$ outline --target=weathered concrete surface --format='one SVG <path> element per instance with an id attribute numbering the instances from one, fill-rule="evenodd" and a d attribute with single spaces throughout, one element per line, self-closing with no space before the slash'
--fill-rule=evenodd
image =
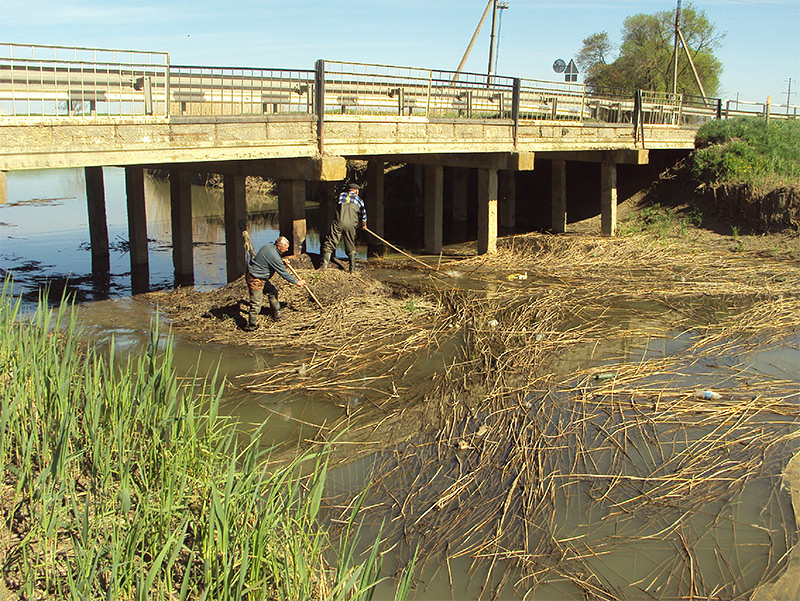
<path id="1" fill-rule="evenodd" d="M 249 161 L 320 156 L 317 123 L 313 115 L 293 116 L 226 117 L 52 118 L 15 118 L 12 122 L 0 121 L 0 171 L 7 170 L 126 165 L 171 165 L 182 163 Z M 520 124 L 516 132 L 512 120 L 427 119 L 422 117 L 388 117 L 341 115 L 325 115 L 323 155 L 372 157 L 406 155 L 497 155 L 511 158 L 519 163 L 492 166 L 501 169 L 531 170 L 536 153 L 635 153 L 652 149 L 693 148 L 695 129 L 660 126 L 645 126 L 644 142 L 635 142 L 631 125 L 542 122 Z M 635 155 L 615 162 L 638 162 Z"/>
<path id="2" fill-rule="evenodd" d="M 796 545 L 791 551 L 786 569 L 782 576 L 774 583 L 763 585 L 754 592 L 752 601 L 800 601 L 800 548 Z M 800 525 L 800 452 L 789 461 L 783 473 L 783 485 L 790 490 L 796 525 Z"/>

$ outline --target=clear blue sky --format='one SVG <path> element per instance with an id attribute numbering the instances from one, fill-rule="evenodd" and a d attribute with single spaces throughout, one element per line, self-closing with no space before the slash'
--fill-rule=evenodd
<path id="1" fill-rule="evenodd" d="M 151 0 L 3 0 L 0 24 L 0 42 L 166 51 L 173 64 L 194 65 L 312 68 L 315 59 L 322 59 L 456 70 L 488 0 Z M 800 104 L 800 0 L 696 0 L 693 5 L 704 12 L 725 37 L 717 53 L 724 66 L 719 96 L 761 102 L 770 94 L 776 104 L 786 103 L 790 77 L 792 81 L 791 104 Z M 534 79 L 564 80 L 551 69 L 555 58 L 569 60 L 580 48 L 584 37 L 604 30 L 617 43 L 624 18 L 633 14 L 675 10 L 676 0 L 510 0 L 510 7 L 501 15 L 497 73 Z M 490 22 L 488 17 L 464 70 L 481 73 L 487 70 Z"/>

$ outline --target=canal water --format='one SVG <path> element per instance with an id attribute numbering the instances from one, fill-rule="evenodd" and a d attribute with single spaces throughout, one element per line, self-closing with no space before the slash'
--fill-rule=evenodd
<path id="1" fill-rule="evenodd" d="M 118 352 L 138 353 L 145 349 L 154 312 L 150 301 L 132 294 L 127 238 L 123 169 L 105 168 L 104 172 L 111 258 L 110 277 L 98 279 L 92 275 L 83 170 L 12 173 L 8 175 L 8 204 L 0 206 L 0 273 L 13 275 L 15 293 L 22 296 L 25 310 L 35 306 L 41 284 L 49 282 L 53 301 L 66 289 L 78 300 L 78 314 L 86 334 L 101 348 L 114 344 Z M 297 441 L 315 433 L 322 424 L 335 422 L 345 416 L 345 408 L 311 398 L 287 401 L 277 396 L 268 398 L 232 387 L 225 396 L 224 411 L 252 427 L 267 420 L 267 442 Z M 495 576 L 487 578 L 489 566 L 463 557 L 443 564 L 427 564 L 418 576 L 412 599 L 520 599 L 526 595 L 512 586 L 499 587 Z M 196 289 L 210 290 L 226 284 L 222 191 L 195 185 L 192 190 L 195 279 Z M 741 566 L 761 565 L 761 555 L 774 552 L 768 534 L 747 525 L 763 523 L 764 499 L 774 498 L 775 478 L 750 481 L 741 494 L 736 516 L 738 531 L 715 533 L 715 545 L 705 551 L 712 555 L 729 546 L 743 545 L 736 553 Z M 267 367 L 280 359 L 240 347 L 204 344 L 198 345 L 175 334 L 174 341 L 177 368 L 185 373 L 218 371 L 232 382 L 237 376 Z M 145 189 L 150 260 L 150 289 L 172 289 L 173 282 L 168 181 L 148 177 Z M 655 537 L 649 543 L 636 545 L 635 551 L 623 544 L 596 561 L 596 569 L 605 571 L 628 599 L 653 597 L 624 587 L 633 577 L 644 578 L 637 566 L 662 564 L 675 552 L 674 541 L 666 544 Z M 716 357 L 715 370 L 745 363 L 749 373 L 800 384 L 800 334 L 783 343 L 743 357 Z M 278 236 L 274 196 L 248 193 L 250 231 L 255 247 L 273 241 Z M 630 362 L 671 354 L 691 341 L 678 336 L 629 341 L 631 346 L 607 351 Z M 369 456 L 330 473 L 330 493 L 357 491 L 370 477 L 376 464 L 386 458 Z M 607 525 L 592 522 L 592 514 L 564 503 L 560 508 L 560 530 L 566 538 L 586 536 L 586 531 L 602 531 Z M 561 368 L 566 374 L 601 365 L 608 357 L 589 345 L 563 358 Z M 552 581 L 537 588 L 528 599 L 583 599 L 582 592 L 566 581 Z M 390 574 L 410 554 L 402 545 L 386 556 L 386 569 Z M 387 580 L 374 599 L 392 599 L 395 585 Z M 319 252 L 319 232 L 309 229 L 308 252 Z M 700 512 L 696 525 L 698 530 L 714 527 Z M 630 319 L 648 319 L 646 309 Z M 777 506 L 790 512 L 785 498 Z M 670 598 L 671 591 L 662 591 L 663 598 Z M 513 571 L 507 584 L 515 582 Z M 316 207 L 308 205 L 311 216 Z"/>

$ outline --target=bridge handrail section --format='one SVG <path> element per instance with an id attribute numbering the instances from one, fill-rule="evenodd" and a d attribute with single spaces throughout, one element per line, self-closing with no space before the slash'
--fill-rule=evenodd
<path id="1" fill-rule="evenodd" d="M 526 122 L 607 123 L 642 123 L 667 126 L 698 125 L 706 120 L 743 114 L 765 114 L 770 106 L 738 101 L 735 109 L 721 100 L 642 90 L 638 107 L 633 90 L 605 89 L 577 83 L 532 80 L 512 77 L 408 67 L 318 60 L 313 70 L 191 66 L 170 65 L 168 53 L 55 46 L 0 44 L 0 116 L 94 118 L 107 116 L 156 117 L 162 118 L 285 115 L 338 115 L 414 117 L 426 119 L 472 119 L 512 121 L 515 126 Z M 785 116 L 774 110 L 774 117 L 797 115 L 797 107 L 785 106 Z M 760 106 L 760 110 L 741 110 L 749 105 Z"/>
<path id="2" fill-rule="evenodd" d="M 0 44 L 0 115 L 17 116 L 60 117 L 132 116 L 158 113 L 159 109 L 148 103 L 148 98 L 165 97 L 169 71 L 169 58 L 168 53 L 71 47 L 15 44 Z M 167 116 L 166 105 L 162 102 L 160 110 L 163 116 Z"/>

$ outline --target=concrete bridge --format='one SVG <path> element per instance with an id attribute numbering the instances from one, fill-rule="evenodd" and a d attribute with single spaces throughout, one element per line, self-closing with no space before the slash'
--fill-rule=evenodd
<path id="1" fill-rule="evenodd" d="M 392 66 L 320 61 L 307 70 L 174 66 L 165 53 L 0 44 L 0 203 L 6 198 L 5 173 L 13 170 L 85 168 L 93 264 L 98 270 L 108 269 L 108 243 L 102 173 L 102 166 L 125 167 L 132 271 L 146 277 L 148 261 L 143 175 L 147 167 L 170 170 L 174 262 L 177 281 L 192 282 L 193 270 L 189 173 L 223 174 L 229 281 L 244 273 L 244 256 L 237 223 L 246 217 L 244 177 L 253 174 L 278 181 L 280 227 L 298 254 L 306 234 L 305 202 L 307 181 L 344 181 L 347 159 L 367 160 L 369 228 L 384 235 L 384 167 L 388 162 L 418 165 L 423 185 L 425 251 L 441 252 L 443 220 L 465 220 L 468 171 L 477 170 L 478 251 L 493 252 L 499 225 L 513 227 L 517 203 L 533 202 L 515 187 L 515 174 L 547 161 L 551 174 L 549 206 L 552 232 L 566 232 L 567 162 L 599 163 L 598 193 L 603 235 L 614 235 L 616 227 L 617 164 L 643 165 L 658 151 L 693 148 L 696 128 L 706 120 L 723 116 L 722 101 L 655 92 L 588 89 L 585 85 Z M 445 167 L 452 195 L 453 215 L 442 214 Z"/>

